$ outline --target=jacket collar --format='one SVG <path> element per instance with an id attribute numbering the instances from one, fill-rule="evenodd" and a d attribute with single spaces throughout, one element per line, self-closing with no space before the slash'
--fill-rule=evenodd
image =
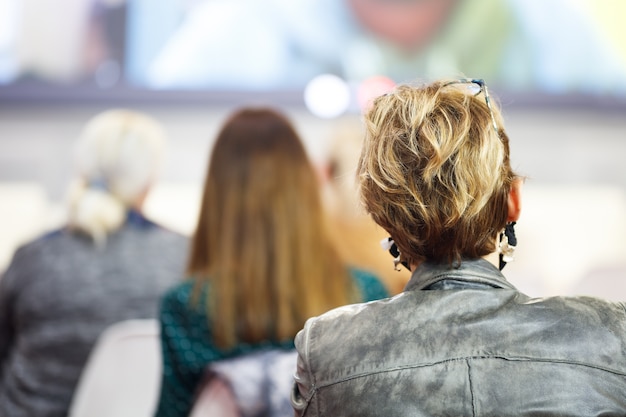
<path id="1" fill-rule="evenodd" d="M 141 229 L 150 228 L 156 226 L 156 224 L 148 219 L 140 212 L 134 209 L 129 209 L 127 213 L 127 222 L 130 226 L 135 227 Z"/>
<path id="2" fill-rule="evenodd" d="M 447 264 L 438 264 L 426 262 L 420 264 L 412 274 L 411 278 L 407 284 L 404 290 L 422 290 L 427 289 L 437 283 L 443 281 L 454 281 L 460 283 L 466 283 L 470 287 L 482 286 L 500 289 L 515 289 L 494 265 L 483 259 L 477 259 L 473 260 L 463 260 L 458 267 Z"/>

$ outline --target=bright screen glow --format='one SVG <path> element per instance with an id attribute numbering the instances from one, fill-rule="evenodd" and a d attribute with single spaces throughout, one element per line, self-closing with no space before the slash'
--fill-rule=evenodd
<path id="1" fill-rule="evenodd" d="M 373 77 L 386 77 L 395 83 L 460 75 L 485 79 L 493 90 L 527 94 L 562 95 L 575 94 L 626 97 L 626 31 L 618 16 L 626 16 L 626 2 L 610 0 L 276 0 L 58 0 L 50 3 L 37 0 L 0 0 L 0 88 L 33 83 L 100 90 L 261 92 L 303 91 L 313 78 L 330 73 L 350 85 L 358 85 Z"/>

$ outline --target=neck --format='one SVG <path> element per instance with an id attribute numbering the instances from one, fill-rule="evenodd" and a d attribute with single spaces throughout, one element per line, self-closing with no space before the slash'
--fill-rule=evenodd
<path id="1" fill-rule="evenodd" d="M 498 268 L 499 268 L 499 254 L 496 252 L 492 252 L 492 253 L 483 257 L 483 259 L 487 260 L 488 261 Z"/>
<path id="2" fill-rule="evenodd" d="M 499 256 L 498 252 L 493 252 L 481 258 L 486 260 L 492 264 L 497 268 L 499 268 Z M 420 265 L 416 263 L 414 263 L 410 265 L 410 270 L 413 271 Z"/>

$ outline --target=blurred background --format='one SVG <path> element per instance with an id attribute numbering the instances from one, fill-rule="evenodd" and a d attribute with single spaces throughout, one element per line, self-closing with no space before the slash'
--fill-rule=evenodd
<path id="1" fill-rule="evenodd" d="M 212 141 L 228 112 L 241 105 L 270 105 L 284 110 L 294 121 L 314 162 L 323 168 L 335 143 L 343 135 L 360 136 L 360 129 L 344 129 L 356 125 L 369 100 L 397 83 L 465 75 L 485 79 L 495 100 L 502 106 L 511 146 L 513 168 L 526 177 L 523 213 L 517 227 L 519 244 L 516 259 L 504 272 L 517 287 L 533 296 L 582 293 L 626 300 L 626 45 L 626 2 L 617 0 L 218 0 L 0 0 L 0 272 L 8 265 L 15 247 L 63 223 L 66 185 L 73 175 L 72 146 L 86 120 L 108 107 L 130 107 L 150 113 L 164 123 L 171 137 L 168 161 L 159 184 L 147 201 L 148 215 L 187 235 L 195 226 L 200 190 Z"/>

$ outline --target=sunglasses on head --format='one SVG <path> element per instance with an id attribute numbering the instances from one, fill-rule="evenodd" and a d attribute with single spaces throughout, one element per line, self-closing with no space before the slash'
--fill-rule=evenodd
<path id="1" fill-rule="evenodd" d="M 474 87 L 472 91 L 474 96 L 483 93 L 484 95 L 485 101 L 491 116 L 493 126 L 496 132 L 496 133 L 500 134 L 491 103 L 491 100 L 489 94 L 488 89 L 483 79 L 462 78 L 457 80 L 447 82 L 442 85 L 442 87 L 458 84 L 467 84 L 471 87 Z"/>

